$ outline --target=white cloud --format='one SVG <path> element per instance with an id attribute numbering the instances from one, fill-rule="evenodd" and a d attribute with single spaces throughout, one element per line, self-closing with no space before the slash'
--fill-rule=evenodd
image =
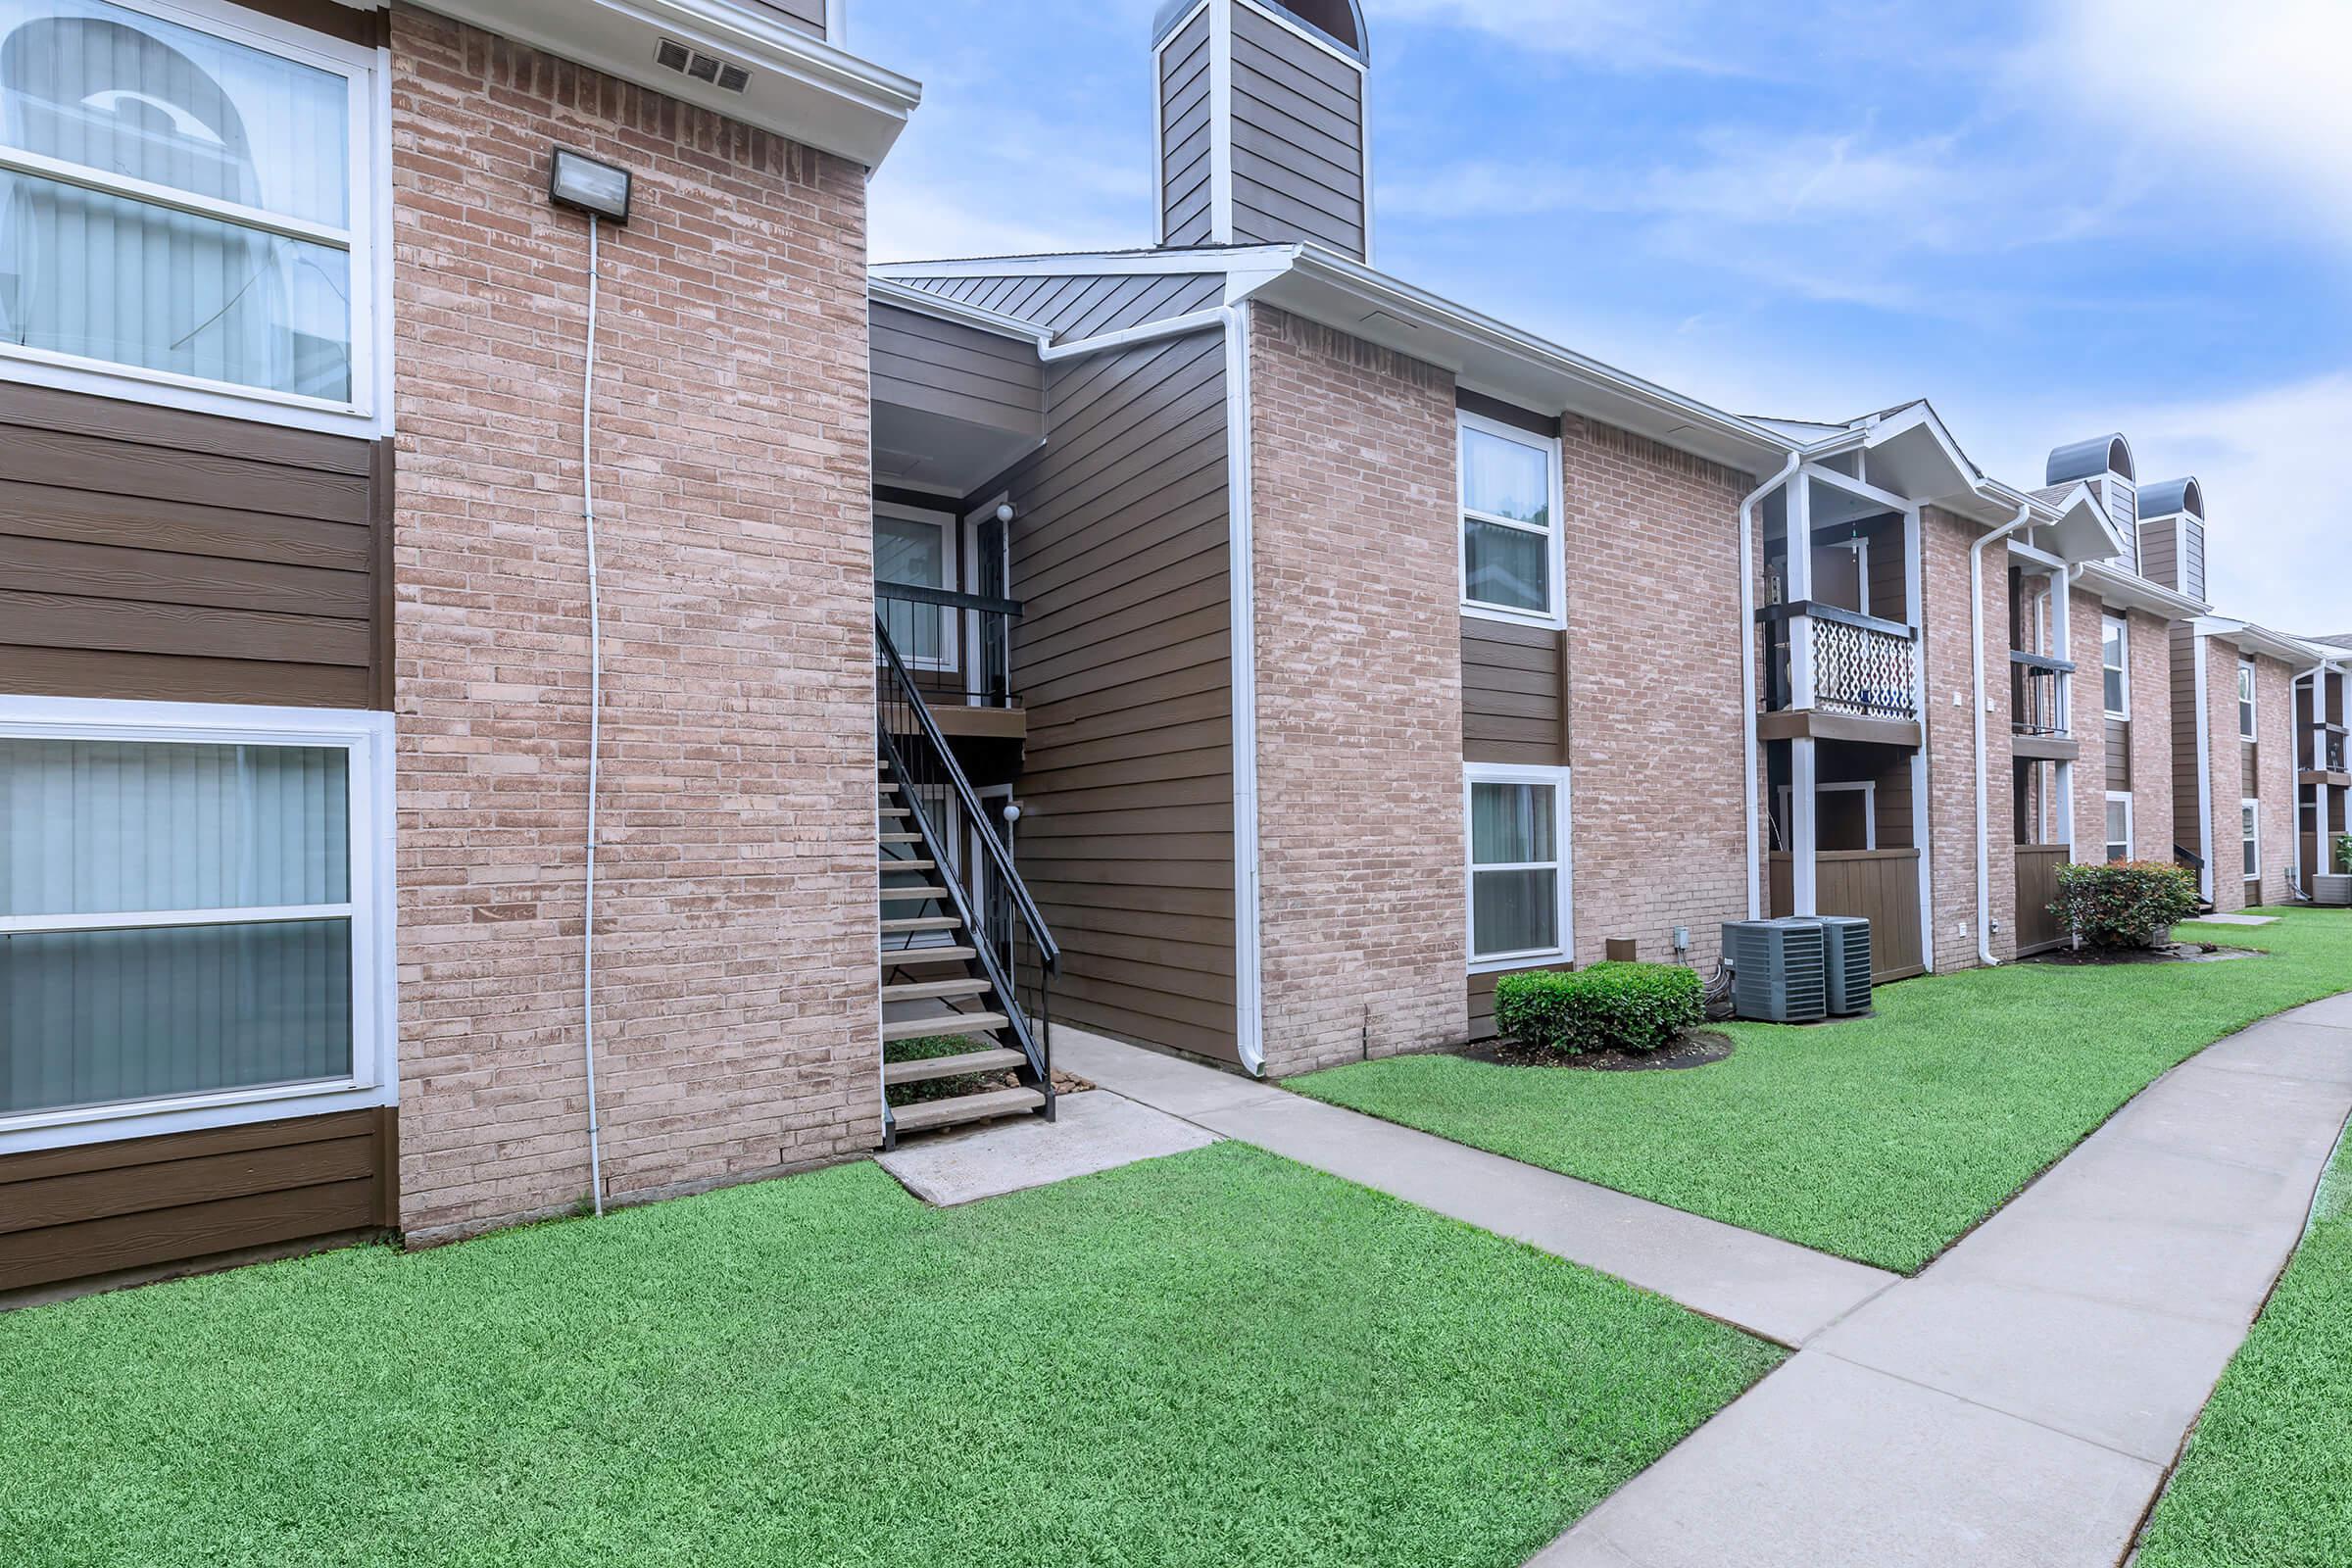
<path id="1" fill-rule="evenodd" d="M 2339 0 L 2267 0 L 2258 4 L 2221 4 L 2211 0 L 2050 0 L 2047 31 L 2018 62 L 2019 75 L 2056 109 L 2088 119 L 2174 176 L 2200 175 L 2210 195 L 2244 195 L 2248 175 L 2283 224 L 2302 227 L 2306 212 L 2352 241 L 2352 99 L 2343 85 L 2344 63 L 2352 57 L 2352 7 Z M 2180 221 L 2194 226 L 2198 215 L 2184 210 Z"/>

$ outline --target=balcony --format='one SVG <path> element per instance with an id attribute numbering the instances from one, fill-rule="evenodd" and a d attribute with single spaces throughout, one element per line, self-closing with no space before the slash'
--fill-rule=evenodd
<path id="1" fill-rule="evenodd" d="M 1766 643 L 1766 721 L 1759 731 L 1765 739 L 1808 737 L 1917 745 L 1920 715 L 1918 638 L 1915 628 L 1816 601 L 1764 607 L 1758 613 Z"/>
<path id="2" fill-rule="evenodd" d="M 2072 735 L 2071 716 L 2072 682 L 2076 666 L 2072 662 L 2044 655 L 2013 650 L 2010 656 L 2013 756 L 2028 760 L 2074 760 L 2080 750 Z"/>
<path id="3" fill-rule="evenodd" d="M 903 659 L 940 732 L 952 739 L 1019 743 L 1025 740 L 1027 716 L 1012 689 L 1010 674 L 1011 624 L 1023 613 L 1020 602 L 919 585 L 880 581 L 875 584 L 877 615 Z"/>

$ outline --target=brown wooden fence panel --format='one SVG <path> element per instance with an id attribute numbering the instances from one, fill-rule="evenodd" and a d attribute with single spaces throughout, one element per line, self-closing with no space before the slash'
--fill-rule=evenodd
<path id="1" fill-rule="evenodd" d="M 1926 972 L 1919 900 L 1920 853 L 1915 849 L 1820 853 L 1816 862 L 1817 908 L 1820 913 L 1862 917 L 1872 921 L 1874 979 L 1883 983 Z M 1792 908 L 1790 856 L 1776 853 L 1769 858 L 1770 907 L 1776 916 Z"/>
<path id="2" fill-rule="evenodd" d="M 2058 868 L 2068 860 L 2071 851 L 2066 845 L 2028 845 L 2016 847 L 2017 924 L 2016 933 L 2020 956 L 2062 946 L 2069 934 L 2050 906 L 2059 898 Z"/>

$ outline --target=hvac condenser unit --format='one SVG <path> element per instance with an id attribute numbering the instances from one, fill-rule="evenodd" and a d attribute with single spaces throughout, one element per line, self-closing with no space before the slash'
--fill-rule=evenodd
<path id="1" fill-rule="evenodd" d="M 1735 1011 L 1740 1019 L 1777 1022 L 1806 1022 L 1822 1020 L 1828 1013 L 1825 936 L 1821 920 L 1787 917 L 1773 920 L 1729 922 L 1723 925 L 1723 952 L 1733 968 Z"/>
<path id="2" fill-rule="evenodd" d="M 1821 916 L 1818 920 L 1824 931 L 1827 1007 L 1831 1016 L 1851 1016 L 1868 1012 L 1872 1004 L 1872 945 L 1870 920 L 1849 916 Z"/>

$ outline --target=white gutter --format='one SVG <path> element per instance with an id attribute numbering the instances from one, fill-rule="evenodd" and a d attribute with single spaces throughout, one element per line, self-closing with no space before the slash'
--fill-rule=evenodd
<path id="1" fill-rule="evenodd" d="M 1971 547 L 1971 608 L 1974 709 L 1975 794 L 1978 940 L 1980 960 L 1986 966 L 1997 966 L 1999 961 L 1991 952 L 1991 919 L 1989 894 L 1988 791 L 1985 774 L 1987 743 L 1984 597 L 1984 564 L 1986 548 L 2034 523 L 2034 508 L 2022 505 L 2012 521 L 1983 536 Z"/>
<path id="2" fill-rule="evenodd" d="M 1233 310 L 1229 307 L 1209 309 L 1057 345 L 1040 346 L 1040 361 L 1050 364 L 1221 327 L 1230 329 Z"/>
<path id="3" fill-rule="evenodd" d="M 1772 491 L 1795 476 L 1803 462 L 1803 452 L 1791 449 L 1781 470 L 1742 500 L 1739 509 L 1740 636 L 1741 680 L 1740 693 L 1743 744 L 1743 819 L 1747 919 L 1762 919 L 1762 875 L 1760 856 L 1757 688 L 1754 571 L 1754 508 Z"/>

